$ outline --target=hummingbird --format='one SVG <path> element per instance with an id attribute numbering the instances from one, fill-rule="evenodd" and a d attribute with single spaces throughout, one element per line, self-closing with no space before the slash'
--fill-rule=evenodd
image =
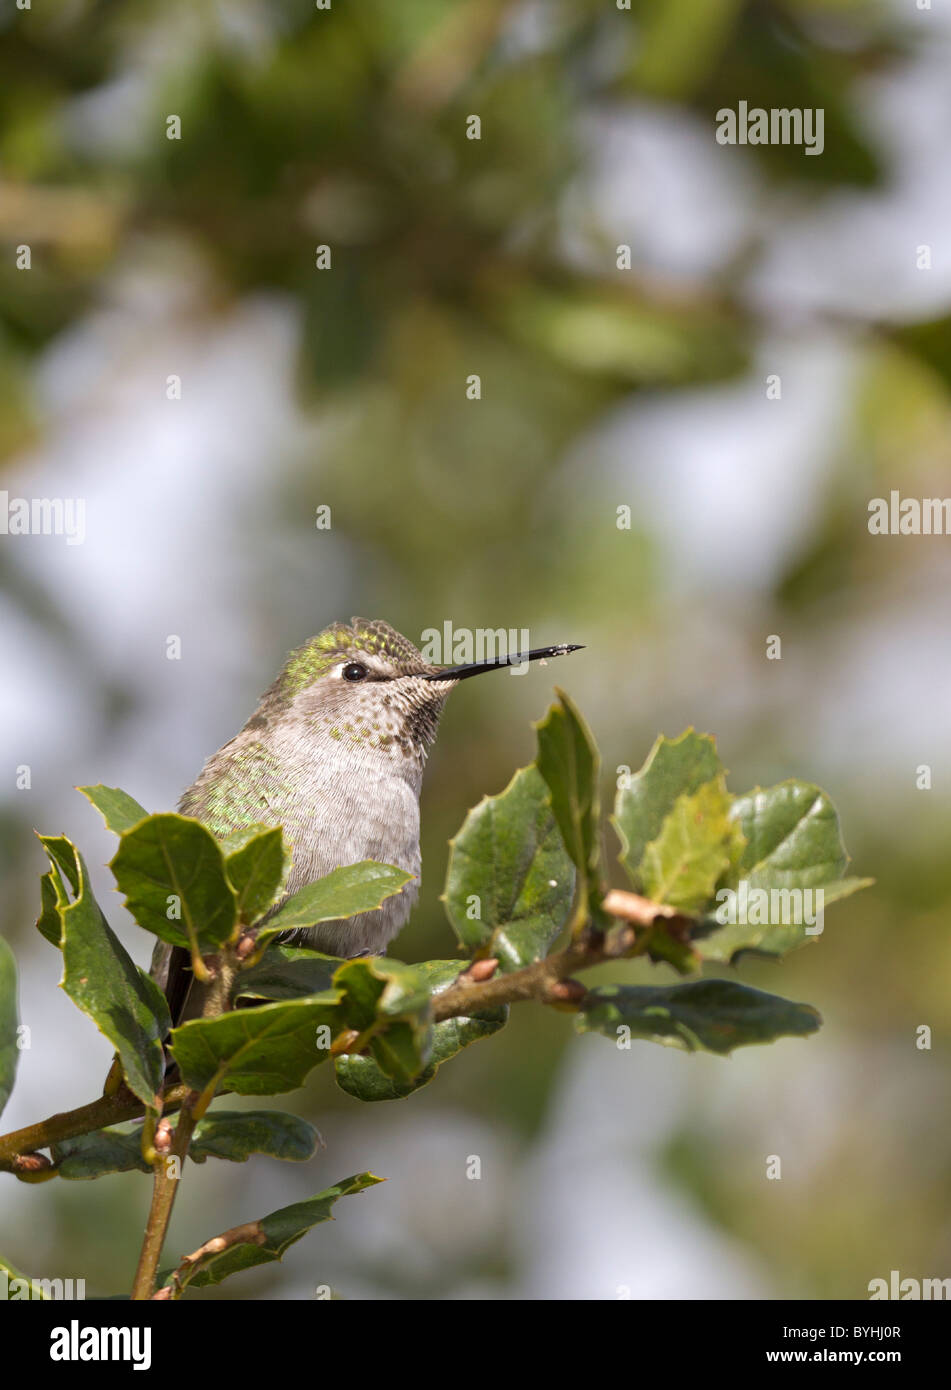
<path id="1" fill-rule="evenodd" d="M 202 822 L 219 838 L 254 824 L 282 827 L 293 861 L 281 901 L 338 867 L 368 860 L 394 865 L 413 875 L 413 879 L 375 910 L 287 934 L 287 939 L 340 958 L 382 953 L 407 920 L 419 893 L 421 859 L 419 801 L 424 767 L 446 699 L 460 681 L 493 669 L 558 656 L 580 649 L 578 645 L 564 644 L 462 665 L 441 667 L 428 663 L 414 644 L 384 621 L 355 618 L 348 624 L 336 621 L 293 651 L 241 731 L 208 759 L 196 780 L 182 795 L 177 810 Z M 180 1019 L 192 982 L 189 952 L 159 941 L 152 960 L 152 975 L 166 994 L 173 1020 Z"/>

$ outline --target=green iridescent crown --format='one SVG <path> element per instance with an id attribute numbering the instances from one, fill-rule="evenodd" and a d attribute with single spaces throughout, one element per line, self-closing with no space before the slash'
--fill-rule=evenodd
<path id="1" fill-rule="evenodd" d="M 362 652 L 385 657 L 394 664 L 398 673 L 408 674 L 430 670 L 418 649 L 407 639 L 385 622 L 354 617 L 348 625 L 341 622 L 332 623 L 291 654 L 281 674 L 280 683 L 282 693 L 292 695 L 309 686 L 342 658 Z"/>

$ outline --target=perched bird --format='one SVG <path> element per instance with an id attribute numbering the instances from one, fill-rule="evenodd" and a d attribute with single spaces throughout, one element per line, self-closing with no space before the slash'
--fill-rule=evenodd
<path id="1" fill-rule="evenodd" d="M 383 622 L 353 618 L 349 625 L 335 622 L 293 652 L 241 731 L 212 756 L 180 800 L 179 811 L 202 821 L 219 838 L 253 823 L 282 827 L 293 857 L 286 897 L 338 867 L 368 860 L 395 865 L 414 875 L 414 879 L 374 911 L 318 925 L 296 934 L 298 942 L 342 958 L 382 952 L 406 921 L 419 893 L 420 847 L 419 801 L 423 768 L 445 701 L 460 680 L 499 667 L 559 655 L 579 649 L 568 644 L 466 665 L 441 668 L 428 663 L 410 641 Z M 192 979 L 188 951 L 159 942 L 151 971 L 168 999 L 173 1020 L 180 1019 Z"/>

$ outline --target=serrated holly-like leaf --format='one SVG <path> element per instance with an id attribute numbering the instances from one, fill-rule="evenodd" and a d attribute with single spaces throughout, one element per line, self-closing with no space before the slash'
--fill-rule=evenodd
<path id="1" fill-rule="evenodd" d="M 38 835 L 39 839 L 45 850 L 50 861 L 50 869 L 41 878 L 41 910 L 36 922 L 37 929 L 55 947 L 60 948 L 61 919 L 59 909 L 67 905 L 77 890 L 74 849 L 70 841 L 63 836 L 48 836 Z"/>
<path id="2" fill-rule="evenodd" d="M 279 895 L 289 867 L 289 858 L 280 828 L 262 828 L 257 833 L 246 837 L 240 846 L 227 854 L 225 865 L 226 873 L 236 895 L 238 918 L 242 924 L 251 925 L 265 913 Z"/>
<path id="3" fill-rule="evenodd" d="M 147 817 L 148 813 L 135 799 L 119 788 L 110 788 L 100 784 L 77 788 L 101 813 L 108 829 L 120 835 Z"/>
<path id="4" fill-rule="evenodd" d="M 210 1157 L 237 1162 L 244 1162 L 256 1153 L 291 1161 L 305 1161 L 314 1155 L 319 1137 L 313 1126 L 298 1116 L 276 1111 L 213 1111 L 205 1115 L 196 1126 L 189 1149 L 189 1158 L 200 1164 Z M 142 1124 L 129 1124 L 75 1137 L 53 1145 L 51 1151 L 59 1176 L 67 1180 L 91 1180 L 113 1173 L 138 1170 L 147 1174 L 152 1171 L 142 1154 Z"/>
<path id="5" fill-rule="evenodd" d="M 724 1055 L 739 1046 L 772 1042 L 781 1036 L 806 1036 L 821 1027 L 821 1017 L 815 1009 L 732 981 L 714 979 L 664 987 L 605 985 L 590 990 L 576 1019 L 578 1031 L 598 1031 L 613 1039 L 640 1038 L 693 1051 L 701 1049 Z"/>
<path id="6" fill-rule="evenodd" d="M 18 1040 L 19 1023 L 17 993 L 17 974 L 15 958 L 7 942 L 0 936 L 0 1112 L 1 1114 L 13 1089 L 19 1057 Z"/>
<path id="7" fill-rule="evenodd" d="M 471 1016 L 448 1019 L 435 1024 L 429 1063 L 412 1081 L 399 1081 L 385 1074 L 371 1057 L 348 1054 L 334 1059 L 337 1084 L 347 1093 L 362 1101 L 392 1100 L 404 1098 L 432 1081 L 441 1065 L 470 1044 L 490 1036 L 504 1026 L 508 1016 L 508 1006 L 499 1006 Z M 465 962 L 457 960 L 426 962 L 415 967 L 425 977 L 434 995 L 449 986 L 465 966 Z"/>
<path id="8" fill-rule="evenodd" d="M 340 958 L 326 955 L 313 950 L 277 944 L 270 946 L 256 965 L 240 972 L 234 992 L 234 998 L 257 998 L 271 1000 L 295 999 L 322 992 L 330 987 L 336 970 L 345 962 Z"/>
<path id="9" fill-rule="evenodd" d="M 723 896 L 716 916 L 712 910 L 704 924 L 707 934 L 698 934 L 693 945 L 707 960 L 728 961 L 743 949 L 779 955 L 818 937 L 821 918 L 816 922 L 817 890 L 823 892 L 822 907 L 869 884 L 872 880 L 842 877 L 849 861 L 842 840 L 837 813 L 827 795 L 814 785 L 792 780 L 767 789 L 757 789 L 734 800 L 731 815 L 747 841 L 721 886 L 737 895 L 732 900 Z M 726 920 L 731 913 L 736 920 Z"/>
<path id="10" fill-rule="evenodd" d="M 200 821 L 173 813 L 164 813 L 150 816 L 122 834 L 118 850 L 110 865 L 129 909 L 139 925 L 173 945 L 181 946 L 200 956 L 214 951 L 232 936 L 237 920 L 236 895 L 228 880 L 221 845 Z"/>
<path id="11" fill-rule="evenodd" d="M 77 1006 L 88 1015 L 117 1051 L 128 1086 L 148 1107 L 157 1108 L 157 1093 L 164 1072 L 162 1040 L 171 1025 L 165 999 L 153 980 L 134 964 L 106 921 L 92 893 L 85 863 L 72 845 L 73 862 L 67 878 L 78 885 L 74 901 L 59 908 L 64 969 L 61 987 Z"/>
<path id="12" fill-rule="evenodd" d="M 422 1072 L 428 1063 L 432 1046 L 431 993 L 426 977 L 420 969 L 389 958 L 360 958 L 341 965 L 334 978 L 334 984 L 342 993 L 342 1008 L 348 1027 L 365 1036 L 371 1055 L 385 1074 L 402 1083 L 410 1082 Z"/>
<path id="13" fill-rule="evenodd" d="M 660 838 L 664 824 L 679 798 L 697 793 L 702 786 L 721 777 L 723 772 L 712 737 L 688 729 L 674 741 L 660 735 L 639 772 L 626 778 L 618 790 L 612 822 L 621 842 L 620 860 L 629 874 L 636 889 L 647 896 L 641 866 L 647 846 Z"/>
<path id="14" fill-rule="evenodd" d="M 550 792 L 552 810 L 566 849 L 578 871 L 581 892 L 595 902 L 600 895 L 600 757 L 593 737 L 580 713 L 566 694 L 556 687 L 558 701 L 536 725 L 537 747 L 536 765 Z"/>
<path id="15" fill-rule="evenodd" d="M 79 892 L 79 874 L 75 847 L 66 836 L 46 836 L 38 836 L 46 851 L 53 869 L 66 880 L 65 886 L 74 895 Z M 68 894 L 64 893 L 64 900 L 68 900 Z"/>
<path id="16" fill-rule="evenodd" d="M 331 1219 L 331 1208 L 340 1197 L 360 1192 L 383 1180 L 369 1173 L 361 1173 L 329 1188 L 314 1197 L 281 1209 L 259 1220 L 237 1229 L 242 1236 L 217 1253 L 209 1253 L 184 1270 L 181 1279 L 181 1286 L 189 1284 L 199 1287 L 217 1284 L 230 1275 L 255 1266 L 280 1260 L 287 1249 L 316 1225 Z M 232 1232 L 226 1234 L 225 1239 L 236 1235 Z M 169 1276 L 165 1284 L 173 1283 Z"/>
<path id="17" fill-rule="evenodd" d="M 322 922 L 345 918 L 376 909 L 389 897 L 400 891 L 415 876 L 399 868 L 370 861 L 364 861 L 356 864 L 337 868 L 323 878 L 303 888 L 291 897 L 267 923 L 257 937 L 259 943 L 267 942 L 280 932 L 312 926 Z"/>
<path id="18" fill-rule="evenodd" d="M 328 991 L 311 997 L 228 1012 L 217 1017 L 187 1021 L 172 1032 L 171 1049 L 186 1084 L 199 1091 L 212 1092 L 224 1084 L 238 1094 L 273 1094 L 298 1088 L 310 1070 L 329 1057 L 329 1047 L 321 1044 L 344 1026 L 337 991 Z"/>
<path id="19" fill-rule="evenodd" d="M 548 789 L 537 768 L 532 766 L 519 770 L 501 794 L 485 798 L 469 812 L 460 831 L 451 842 L 443 900 L 450 921 L 464 947 L 499 959 L 502 971 L 518 969 L 545 956 L 567 920 L 574 894 L 575 871 L 554 816 Z"/>
<path id="20" fill-rule="evenodd" d="M 737 825 L 729 816 L 731 802 L 721 776 L 700 786 L 696 792 L 679 795 L 663 822 L 658 837 L 645 846 L 637 873 L 646 897 L 688 913 L 700 912 L 713 898 L 717 883 L 730 865 L 732 851 L 741 847 Z"/>

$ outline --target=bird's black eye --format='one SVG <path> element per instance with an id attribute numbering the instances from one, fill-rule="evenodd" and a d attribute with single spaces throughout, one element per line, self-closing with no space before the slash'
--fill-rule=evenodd
<path id="1" fill-rule="evenodd" d="M 351 662 L 346 665 L 342 672 L 343 678 L 350 681 L 356 681 L 364 679 L 368 674 L 367 669 L 364 665 L 358 662 Z"/>

